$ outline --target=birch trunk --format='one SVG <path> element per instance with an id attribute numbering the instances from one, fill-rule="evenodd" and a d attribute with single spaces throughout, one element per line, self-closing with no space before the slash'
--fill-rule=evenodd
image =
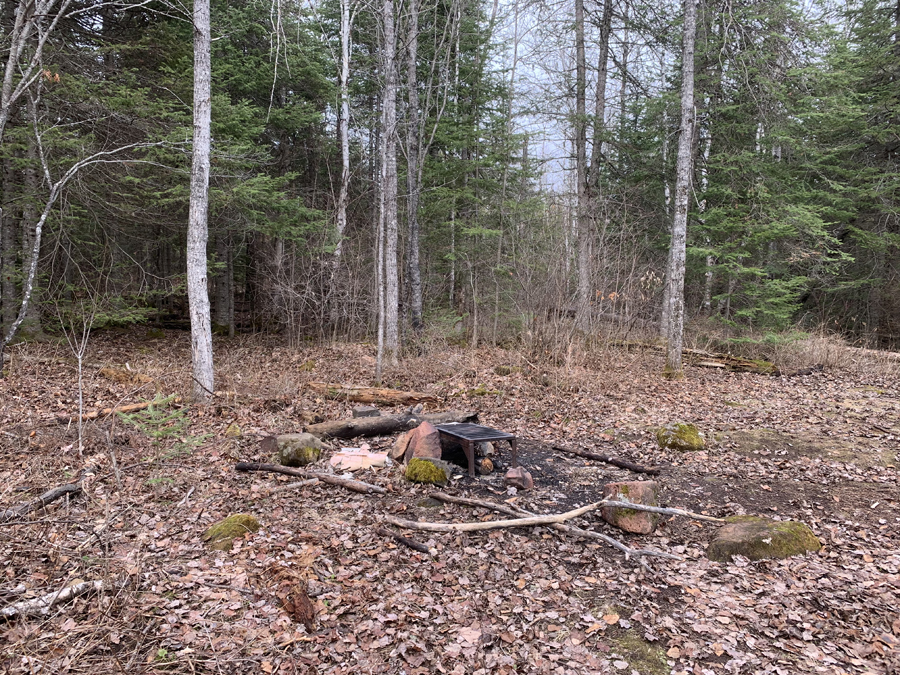
<path id="1" fill-rule="evenodd" d="M 383 163 L 382 167 L 384 227 L 384 354 L 391 365 L 397 365 L 399 349 L 399 328 L 398 324 L 399 304 L 398 237 L 398 222 L 397 211 L 398 185 L 396 147 L 397 136 L 396 125 L 397 76 L 396 69 L 396 38 L 393 0 L 384 0 L 383 7 L 384 48 L 383 53 L 384 81 L 382 123 Z"/>
<path id="2" fill-rule="evenodd" d="M 341 108 L 338 123 L 338 133 L 341 150 L 342 167 L 340 188 L 336 212 L 336 236 L 337 240 L 334 253 L 334 265 L 336 269 L 339 264 L 343 245 L 343 238 L 347 223 L 347 208 L 349 197 L 350 167 L 349 142 L 349 84 L 351 35 L 350 0 L 341 0 L 341 60 L 340 85 Z"/>
<path id="3" fill-rule="evenodd" d="M 696 0 L 684 0 L 684 29 L 682 67 L 681 120 L 677 155 L 674 215 L 669 261 L 667 303 L 668 313 L 666 366 L 664 373 L 668 378 L 679 379 L 683 377 L 682 355 L 684 315 L 684 284 L 686 253 L 686 234 L 691 182 L 694 118 L 694 48 L 696 29 Z"/>
<path id="4" fill-rule="evenodd" d="M 194 120 L 190 202 L 187 238 L 187 280 L 191 329 L 193 385 L 193 399 L 208 403 L 214 390 L 211 326 L 207 278 L 208 200 L 211 142 L 211 73 L 210 50 L 210 0 L 194 0 L 193 16 L 194 24 Z"/>
<path id="5" fill-rule="evenodd" d="M 408 242 L 407 265 L 411 324 L 414 332 L 420 332 L 423 326 L 422 317 L 423 307 L 419 243 L 420 228 L 418 218 L 420 183 L 419 157 L 421 142 L 421 130 L 419 118 L 419 105 L 417 67 L 418 27 L 419 9 L 418 0 L 410 0 L 409 15 L 407 78 L 408 101 L 407 124 L 407 193 Z"/>

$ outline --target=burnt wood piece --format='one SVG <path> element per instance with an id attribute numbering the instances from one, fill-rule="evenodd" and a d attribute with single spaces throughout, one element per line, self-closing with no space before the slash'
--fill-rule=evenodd
<path id="1" fill-rule="evenodd" d="M 505 440 L 509 442 L 512 458 L 511 463 L 512 467 L 518 467 L 516 436 L 512 434 L 488 427 L 469 423 L 453 423 L 449 424 L 439 424 L 435 426 L 441 434 L 459 441 L 462 446 L 467 460 L 469 477 L 476 478 L 474 455 L 474 447 L 476 442 L 500 441 Z"/>
<path id="2" fill-rule="evenodd" d="M 646 467 L 624 460 L 588 451 L 558 446 L 551 446 L 553 450 L 581 457 L 598 461 L 639 473 L 651 475 L 658 475 L 661 471 L 660 467 Z"/>

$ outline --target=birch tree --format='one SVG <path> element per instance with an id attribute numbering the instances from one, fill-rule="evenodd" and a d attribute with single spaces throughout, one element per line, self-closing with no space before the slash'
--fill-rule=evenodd
<path id="1" fill-rule="evenodd" d="M 696 32 L 696 0 L 684 0 L 684 20 L 681 97 L 681 116 L 676 166 L 675 201 L 669 259 L 668 279 L 663 316 L 668 321 L 665 325 L 667 341 L 666 363 L 664 373 L 668 378 L 679 379 L 683 377 L 682 355 L 684 315 L 684 283 L 686 259 L 686 238 L 692 168 L 694 117 L 694 52 Z"/>
<path id="2" fill-rule="evenodd" d="M 383 268 L 383 280 L 379 278 L 379 296 L 384 298 L 379 303 L 379 329 L 376 371 L 379 378 L 385 357 L 392 366 L 398 364 L 399 342 L 399 325 L 398 222 L 397 209 L 398 185 L 396 147 L 397 143 L 397 124 L 396 105 L 397 99 L 396 36 L 393 0 L 384 0 L 382 7 L 382 32 L 383 46 L 381 59 L 383 76 L 382 105 L 380 131 L 380 208 L 379 223 L 384 225 L 380 227 L 378 247 L 380 252 L 378 264 Z"/>
<path id="3" fill-rule="evenodd" d="M 210 306 L 207 284 L 208 200 L 211 142 L 211 107 L 210 0 L 194 0 L 193 17 L 194 26 L 193 135 L 193 147 L 187 239 L 187 281 L 191 327 L 193 390 L 193 399 L 203 402 L 210 401 L 214 387 Z"/>

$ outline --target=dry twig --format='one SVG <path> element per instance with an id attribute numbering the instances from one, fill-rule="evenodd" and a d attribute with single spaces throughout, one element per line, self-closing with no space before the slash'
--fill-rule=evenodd
<path id="1" fill-rule="evenodd" d="M 351 479 L 343 478 L 336 475 L 290 468 L 273 464 L 240 462 L 234 466 L 237 471 L 262 471 L 273 472 L 303 478 L 316 478 L 325 483 L 336 485 L 357 492 L 365 494 L 373 493 L 384 494 L 388 491 L 379 486 Z"/>

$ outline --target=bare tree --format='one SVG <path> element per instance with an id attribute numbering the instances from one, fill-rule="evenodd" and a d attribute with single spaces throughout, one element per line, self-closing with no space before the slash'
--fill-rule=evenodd
<path id="1" fill-rule="evenodd" d="M 590 310 L 591 278 L 591 235 L 587 210 L 587 127 L 586 104 L 586 70 L 584 8 L 584 0 L 575 0 L 576 81 L 575 132 L 576 176 L 576 225 L 578 248 L 577 322 L 582 331 L 589 328 Z"/>
<path id="2" fill-rule="evenodd" d="M 341 104 L 338 122 L 338 134 L 341 151 L 342 171 L 336 213 L 336 236 L 337 240 L 334 252 L 334 264 L 336 268 L 340 261 L 343 245 L 343 239 L 347 223 L 347 209 L 349 197 L 350 169 L 349 138 L 349 118 L 350 114 L 349 85 L 351 37 L 351 23 L 350 0 L 340 0 L 341 12 L 340 36 L 341 42 L 341 66 L 339 84 Z"/>
<path id="3" fill-rule="evenodd" d="M 686 257 L 686 239 L 692 169 L 693 137 L 695 115 L 694 96 L 694 52 L 696 32 L 696 0 L 684 0 L 684 21 L 681 100 L 681 117 L 676 167 L 675 202 L 669 260 L 668 281 L 663 317 L 666 322 L 667 349 L 665 371 L 666 376 L 675 379 L 683 378 L 682 354 L 684 315 L 684 284 Z"/>
<path id="4" fill-rule="evenodd" d="M 189 215 L 187 238 L 187 281 L 191 327 L 193 385 L 194 400 L 205 402 L 210 400 L 214 389 L 214 382 L 210 306 L 207 284 L 208 200 L 211 142 L 211 107 L 210 0 L 194 0 L 193 16 L 194 24 L 194 123 Z"/>
<path id="5" fill-rule="evenodd" d="M 422 329 L 422 288 L 419 258 L 419 222 L 418 218 L 420 179 L 419 156 L 421 141 L 421 131 L 419 119 L 419 103 L 417 69 L 419 4 L 417 0 L 410 0 L 407 42 L 407 79 L 408 101 L 407 124 L 407 201 L 408 236 L 407 270 L 409 289 L 410 317 L 413 330 L 417 332 Z"/>

